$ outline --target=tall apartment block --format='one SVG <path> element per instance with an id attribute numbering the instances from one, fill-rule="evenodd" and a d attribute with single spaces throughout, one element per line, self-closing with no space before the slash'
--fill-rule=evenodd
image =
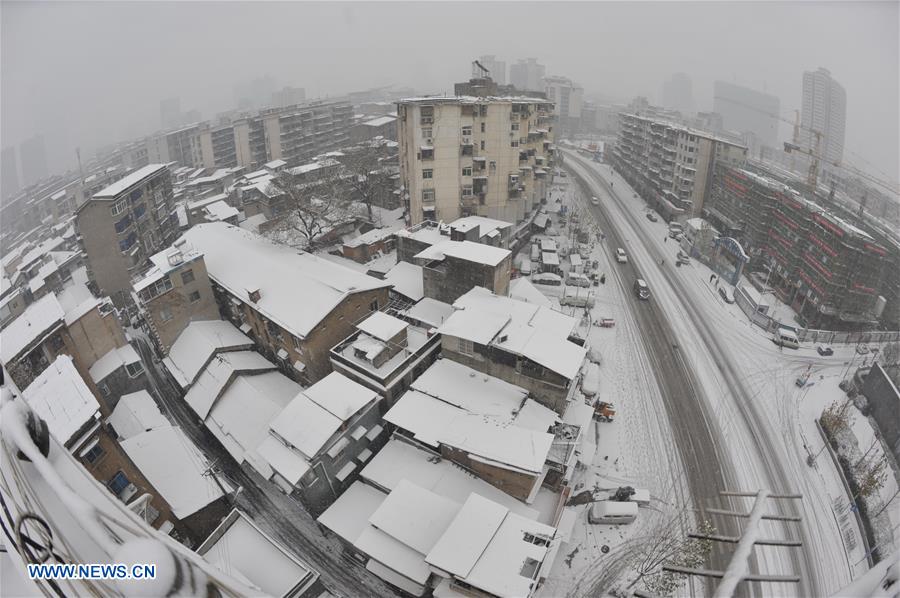
<path id="1" fill-rule="evenodd" d="M 22 143 L 19 148 L 19 158 L 22 175 L 23 186 L 27 187 L 47 177 L 48 175 L 48 167 L 45 140 L 43 135 L 36 135 Z"/>
<path id="2" fill-rule="evenodd" d="M 551 165 L 551 147 L 554 117 L 552 103 L 540 98 L 454 96 L 409 99 L 398 102 L 398 133 L 401 179 L 413 226 L 427 220 L 450 222 L 462 216 L 479 215 L 510 222 L 520 221 L 544 197 L 547 173 Z"/>
<path id="3" fill-rule="evenodd" d="M 801 114 L 801 127 L 799 145 L 816 150 L 816 136 L 810 131 L 817 131 L 823 135 L 818 149 L 820 155 L 829 163 L 842 161 L 845 136 L 846 93 L 843 87 L 832 78 L 828 70 L 820 67 L 815 71 L 806 71 L 803 75 Z"/>
<path id="4" fill-rule="evenodd" d="M 79 207 L 76 213 L 76 225 L 88 262 L 88 275 L 103 294 L 109 295 L 118 306 L 124 305 L 131 288 L 132 278 L 143 273 L 147 266 L 148 257 L 172 243 L 178 235 L 178 225 L 169 170 L 165 164 L 151 164 L 130 174 L 101 190 Z"/>
<path id="5" fill-rule="evenodd" d="M 622 129 L 611 156 L 613 163 L 634 188 L 668 220 L 686 215 L 697 216 L 701 214 L 713 174 L 714 164 L 721 163 L 740 166 L 746 162 L 747 147 L 711 134 L 666 121 L 624 112 L 621 116 Z"/>
<path id="6" fill-rule="evenodd" d="M 883 315 L 884 305 L 891 296 L 884 287 L 890 262 L 890 248 L 865 231 L 775 179 L 742 169 L 718 165 L 706 212 L 710 220 L 726 234 L 736 237 L 751 257 L 751 264 L 765 272 L 770 268 L 769 283 L 783 300 L 804 316 L 810 328 L 857 329 Z"/>
<path id="7" fill-rule="evenodd" d="M 537 62 L 536 58 L 529 58 L 517 61 L 517 63 L 510 65 L 510 83 L 517 89 L 521 91 L 539 91 L 543 90 L 543 82 L 546 72 L 545 66 Z"/>
<path id="8" fill-rule="evenodd" d="M 554 113 L 557 118 L 558 136 L 567 135 L 579 129 L 581 125 L 581 121 L 583 102 L 583 88 L 565 77 L 554 76 L 543 78 L 544 88 L 547 99 L 554 103 Z"/>

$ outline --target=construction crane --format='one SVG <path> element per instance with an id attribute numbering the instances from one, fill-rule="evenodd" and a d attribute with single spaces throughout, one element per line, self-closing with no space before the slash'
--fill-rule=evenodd
<path id="1" fill-rule="evenodd" d="M 854 175 L 859 178 L 883 189 L 894 195 L 900 195 L 900 187 L 895 183 L 880 179 L 846 163 L 840 161 L 832 162 L 825 159 L 821 153 L 822 132 L 807 127 L 803 127 L 800 123 L 799 109 L 795 111 L 795 120 L 792 122 L 782 116 L 730 98 L 718 97 L 716 99 L 734 104 L 760 113 L 793 126 L 793 142 L 784 142 L 784 149 L 786 153 L 796 152 L 807 155 L 812 159 L 807 174 L 807 182 L 812 189 L 817 189 L 819 171 L 821 162 L 825 162 Z M 801 128 L 810 133 L 815 139 L 812 147 L 808 148 L 800 146 L 800 132 Z"/>
<path id="2" fill-rule="evenodd" d="M 482 74 L 485 78 L 490 78 L 490 71 L 479 62 L 478 60 L 474 60 L 472 64 L 480 70 Z"/>

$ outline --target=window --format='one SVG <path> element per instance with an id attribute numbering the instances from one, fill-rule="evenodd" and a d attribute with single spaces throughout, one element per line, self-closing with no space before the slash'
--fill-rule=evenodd
<path id="1" fill-rule="evenodd" d="M 433 177 L 433 169 L 423 169 L 422 174 L 422 178 L 425 179 L 432 179 Z"/>
<path id="2" fill-rule="evenodd" d="M 492 173 L 496 172 L 496 161 L 493 161 L 493 160 L 489 162 L 489 169 Z"/>
<path id="3" fill-rule="evenodd" d="M 134 378 L 142 374 L 144 370 L 142 366 L 141 362 L 133 362 L 135 363 L 126 364 L 125 367 L 126 371 L 130 377 Z"/>
<path id="4" fill-rule="evenodd" d="M 190 303 L 195 303 L 201 300 L 201 296 L 199 291 L 195 291 L 189 294 L 189 299 Z"/>
<path id="5" fill-rule="evenodd" d="M 115 202 L 110 209 L 111 216 L 115 216 L 121 214 L 125 210 L 127 206 L 127 202 L 123 199 Z"/>
<path id="6" fill-rule="evenodd" d="M 134 219 L 137 220 L 144 216 L 146 212 L 146 205 L 142 203 L 135 207 L 133 211 L 134 215 Z"/>
<path id="7" fill-rule="evenodd" d="M 469 125 L 467 126 L 463 126 L 462 129 L 462 136 L 466 137 L 471 136 L 472 132 L 472 127 L 473 126 Z"/>
<path id="8" fill-rule="evenodd" d="M 485 142 L 486 141 L 482 140 L 480 142 L 480 148 L 481 150 L 485 150 Z"/>
<path id="9" fill-rule="evenodd" d="M 132 221 L 130 216 L 126 216 L 117 222 L 116 222 L 114 226 L 117 233 L 121 233 L 129 227 Z"/>
<path id="10" fill-rule="evenodd" d="M 114 494 L 119 495 L 130 483 L 125 474 L 120 470 L 111 478 L 107 484 L 108 487 Z"/>
<path id="11" fill-rule="evenodd" d="M 169 322 L 173 317 L 171 310 L 168 308 L 162 308 L 159 313 L 160 320 L 163 322 Z"/>
<path id="12" fill-rule="evenodd" d="M 303 351 L 302 350 L 302 342 L 298 337 L 294 336 L 292 336 L 292 342 L 293 346 L 297 351 L 299 353 L 302 355 Z"/>
<path id="13" fill-rule="evenodd" d="M 519 141 L 517 140 L 513 140 L 509 143 L 512 148 L 516 148 L 519 147 Z"/>
<path id="14" fill-rule="evenodd" d="M 430 127 L 423 127 L 422 130 L 422 136 L 423 138 L 428 139 L 432 138 L 432 128 Z"/>
<path id="15" fill-rule="evenodd" d="M 462 172 L 462 176 L 467 177 L 473 176 L 472 175 L 472 167 L 463 167 Z"/>
<path id="16" fill-rule="evenodd" d="M 433 148 L 422 148 L 420 152 L 420 156 L 422 160 L 434 160 L 434 152 Z"/>
<path id="17" fill-rule="evenodd" d="M 468 355 L 474 355 L 473 342 L 462 338 L 458 338 L 458 351 L 463 354 Z"/>
<path id="18" fill-rule="evenodd" d="M 183 284 L 187 284 L 195 280 L 194 274 L 192 270 L 188 270 L 181 273 L 181 279 Z"/>
<path id="19" fill-rule="evenodd" d="M 465 197 L 471 197 L 473 194 L 473 188 L 471 185 L 467 185 L 462 187 L 462 195 Z"/>
<path id="20" fill-rule="evenodd" d="M 528 532 L 524 532 L 524 541 L 538 546 L 549 546 L 549 541 L 546 537 L 534 535 Z"/>
<path id="21" fill-rule="evenodd" d="M 376 299 L 371 302 L 369 306 L 369 310 L 373 312 L 377 311 L 379 307 L 378 300 Z"/>
<path id="22" fill-rule="evenodd" d="M 90 464 L 96 463 L 105 453 L 98 443 L 94 445 L 91 449 L 84 453 L 83 457 L 86 462 Z"/>
<path id="23" fill-rule="evenodd" d="M 126 251 L 132 247 L 136 243 L 137 239 L 136 233 L 132 232 L 124 239 L 119 242 L 119 246 L 121 251 Z"/>
<path id="24" fill-rule="evenodd" d="M 486 129 L 486 126 L 484 122 L 481 122 L 480 125 L 480 129 L 481 133 L 485 133 Z"/>
<path id="25" fill-rule="evenodd" d="M 511 130 L 514 131 L 518 131 L 520 126 L 518 122 L 514 122 L 516 123 L 511 123 Z"/>
<path id="26" fill-rule="evenodd" d="M 435 202 L 435 189 L 423 189 L 422 194 L 422 198 L 423 202 Z"/>

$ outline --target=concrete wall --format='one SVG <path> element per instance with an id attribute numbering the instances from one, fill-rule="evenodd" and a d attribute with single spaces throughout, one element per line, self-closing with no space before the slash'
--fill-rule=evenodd
<path id="1" fill-rule="evenodd" d="M 220 319 L 219 311 L 208 276 L 204 260 L 200 257 L 185 263 L 167 275 L 173 284 L 173 288 L 168 291 L 145 303 L 146 316 L 152 332 L 161 351 L 166 354 L 178 337 L 192 321 L 216 320 Z M 183 282 L 183 275 L 190 271 L 195 279 L 187 283 Z M 192 302 L 189 295 L 197 291 L 201 295 L 199 300 Z M 165 321 L 162 316 L 164 311 L 172 317 Z"/>
<path id="2" fill-rule="evenodd" d="M 495 267 L 459 259 L 448 256 L 441 262 L 423 268 L 423 279 L 425 296 L 450 304 L 476 286 L 487 288 L 496 294 L 506 296 L 508 292 L 511 266 L 511 254 Z"/>
<path id="3" fill-rule="evenodd" d="M 510 495 L 524 501 L 530 494 L 539 476 L 527 474 L 489 465 L 469 458 L 469 454 L 464 451 L 441 444 L 441 456 L 468 469 L 480 478 Z"/>
<path id="4" fill-rule="evenodd" d="M 131 262 L 119 249 L 119 236 L 114 229 L 114 221 L 124 216 L 124 213 L 114 217 L 109 213 L 114 201 L 91 201 L 83 206 L 76 216 L 76 228 L 81 236 L 84 249 L 88 262 L 90 278 L 96 282 L 101 293 L 109 296 L 121 306 L 120 293 L 130 290 L 130 278 L 129 269 Z"/>
<path id="5" fill-rule="evenodd" d="M 69 347 L 70 353 L 79 365 L 88 370 L 94 363 L 113 349 L 124 346 L 127 342 L 122 327 L 112 310 L 102 315 L 98 308 L 94 308 L 76 321 L 68 326 L 68 338 L 72 342 Z"/>
<path id="6" fill-rule="evenodd" d="M 876 363 L 871 369 L 863 384 L 862 393 L 868 401 L 871 408 L 871 416 L 877 424 L 882 437 L 889 447 L 896 460 L 900 463 L 900 394 L 896 386 L 881 365 Z M 896 380 L 900 366 L 888 366 L 893 372 Z"/>

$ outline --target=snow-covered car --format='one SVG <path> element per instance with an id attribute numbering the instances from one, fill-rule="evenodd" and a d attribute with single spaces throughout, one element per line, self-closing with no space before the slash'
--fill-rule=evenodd
<path id="1" fill-rule="evenodd" d="M 861 355 L 865 355 L 869 353 L 869 349 L 866 345 L 860 344 L 856 346 L 856 352 Z"/>
<path id="2" fill-rule="evenodd" d="M 618 263 L 627 263 L 628 259 L 626 254 L 623 248 L 617 248 L 615 256 Z"/>
<path id="3" fill-rule="evenodd" d="M 718 291 L 720 295 L 725 302 L 729 304 L 733 304 L 735 299 L 731 295 L 730 291 L 722 287 L 719 287 Z"/>
<path id="4" fill-rule="evenodd" d="M 651 221 L 652 222 L 657 222 L 658 220 L 657 216 L 652 212 L 647 212 L 646 215 L 647 219 Z"/>
<path id="5" fill-rule="evenodd" d="M 534 284 L 550 286 L 561 286 L 562 282 L 562 278 L 556 274 L 550 273 L 540 273 L 542 274 L 533 275 L 531 281 Z"/>
<path id="6" fill-rule="evenodd" d="M 822 356 L 829 356 L 833 355 L 833 350 L 830 346 L 824 345 L 818 345 L 817 350 L 818 354 Z"/>
<path id="7" fill-rule="evenodd" d="M 589 510 L 588 517 L 589 523 L 594 524 L 618 525 L 629 524 L 635 521 L 638 515 L 638 503 L 632 502 L 596 501 L 592 504 Z"/>
<path id="8" fill-rule="evenodd" d="M 599 205 L 599 201 L 597 197 L 596 196 L 592 196 L 591 201 L 592 205 L 596 206 Z"/>

